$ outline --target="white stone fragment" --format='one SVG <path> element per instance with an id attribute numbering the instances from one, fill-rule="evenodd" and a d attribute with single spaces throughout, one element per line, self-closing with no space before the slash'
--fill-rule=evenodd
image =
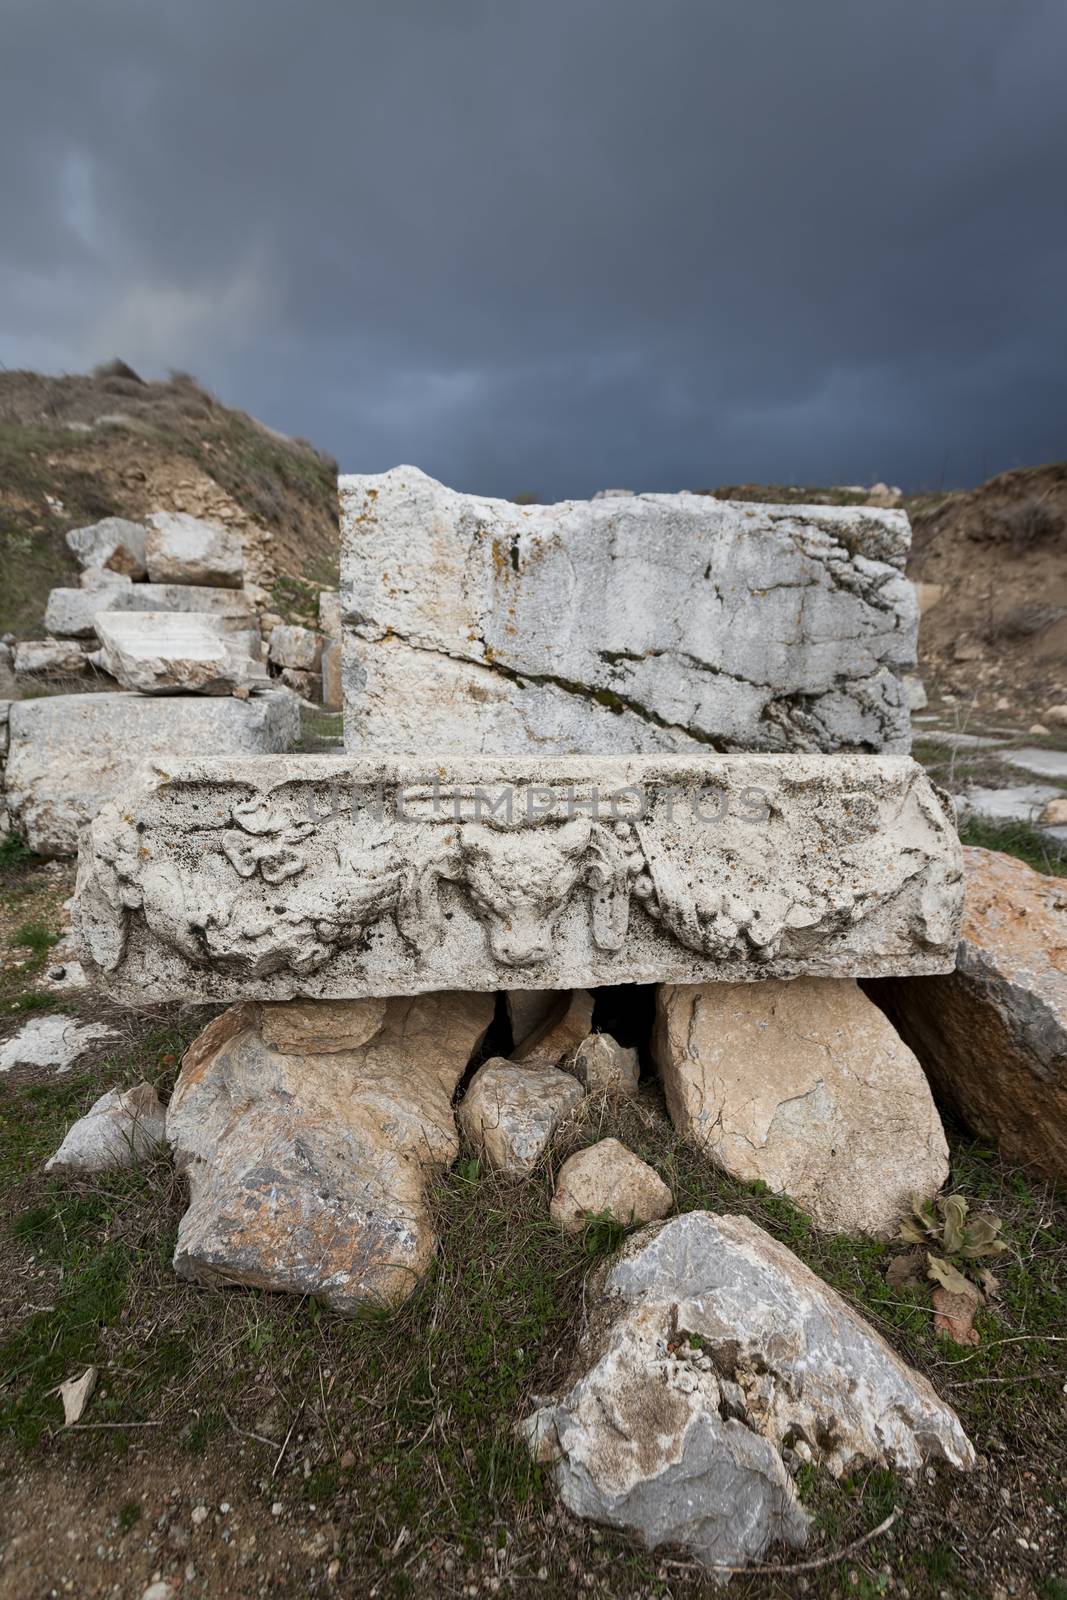
<path id="1" fill-rule="evenodd" d="M 347 998 L 438 989 L 565 988 L 606 984 L 944 972 L 953 965 L 962 901 L 961 856 L 950 806 L 906 757 L 702 756 L 614 759 L 579 757 L 435 760 L 430 771 L 417 761 L 321 756 L 197 759 L 169 755 L 99 815 L 82 849 L 75 917 L 90 973 L 112 994 L 132 1000 Z M 141 700 L 148 708 L 237 703 Z"/>
<path id="2" fill-rule="evenodd" d="M 180 512 L 155 512 L 147 518 L 146 563 L 150 580 L 154 583 L 240 588 L 244 576 L 244 553 L 240 537 L 233 531 Z"/>
<path id="3" fill-rule="evenodd" d="M 243 620 L 202 613 L 136 612 L 99 613 L 95 621 L 104 669 L 125 689 L 156 694 L 194 693 L 214 696 L 231 694 L 235 688 L 267 685 L 267 671 L 261 659 L 262 648 L 258 629 Z"/>
<path id="4" fill-rule="evenodd" d="M 659 752 L 698 748 L 905 751 L 911 746 L 908 706 L 901 675 L 915 667 L 917 602 L 903 569 L 911 531 L 904 511 L 832 506 L 782 506 L 722 501 L 699 495 L 639 495 L 534 507 L 458 494 L 409 466 L 383 474 L 340 478 L 347 748 L 407 752 Z"/>
<path id="5" fill-rule="evenodd" d="M 5 775 L 6 797 L 14 826 L 33 852 L 47 856 L 75 856 L 80 828 L 95 816 L 102 805 L 131 783 L 144 760 L 178 761 L 205 750 L 231 751 L 235 757 L 290 749 L 300 737 L 299 705 L 287 691 L 277 690 L 247 700 L 170 697 L 162 699 L 119 692 L 60 696 L 13 702 L 10 713 L 10 745 Z"/>
<path id="6" fill-rule="evenodd" d="M 544 1154 L 559 1123 L 583 1099 L 584 1091 L 572 1075 L 543 1063 L 522 1065 L 495 1056 L 484 1063 L 472 1079 L 458 1113 L 461 1128 L 475 1150 L 494 1169 L 515 1177 L 530 1172 Z"/>
<path id="7" fill-rule="evenodd" d="M 931 1199 L 949 1176 L 948 1146 L 925 1074 L 886 1016 L 851 979 L 799 979 L 789 982 L 663 986 L 658 991 L 654 1052 L 674 1125 L 716 1164 L 746 1182 L 761 1182 L 794 1201 L 825 1231 L 893 1236 L 915 1197 Z"/>
<path id="8" fill-rule="evenodd" d="M 244 590 L 173 584 L 133 583 L 115 574 L 107 574 L 104 581 L 80 588 L 55 588 L 50 593 L 45 614 L 45 629 L 60 638 L 95 638 L 95 618 L 101 612 L 134 611 L 196 612 L 252 620 L 256 614 Z"/>
<path id="9" fill-rule="evenodd" d="M 866 1462 L 909 1472 L 935 1460 L 969 1471 L 977 1457 L 955 1414 L 861 1317 L 787 1249 L 746 1218 L 690 1212 L 634 1236 L 589 1295 L 589 1320 L 570 1389 L 529 1417 L 522 1426 L 535 1457 L 550 1464 L 562 1501 L 574 1514 L 632 1532 L 649 1548 L 676 1544 L 711 1569 L 757 1560 L 775 1539 L 802 1546 L 808 1522 L 779 1453 L 787 1440 L 834 1477 Z"/>
<path id="10" fill-rule="evenodd" d="M 164 1138 L 165 1114 L 154 1087 L 146 1082 L 126 1090 L 112 1089 L 93 1104 L 88 1113 L 71 1126 L 58 1149 L 46 1164 L 46 1171 L 102 1171 L 133 1165 L 154 1151 Z"/>
<path id="11" fill-rule="evenodd" d="M 61 1074 L 69 1070 L 73 1064 L 93 1043 L 114 1037 L 114 1030 L 102 1024 L 82 1023 L 71 1017 L 59 1014 L 32 1018 L 11 1038 L 0 1047 L 0 1072 L 8 1072 L 17 1067 L 49 1067 Z"/>
<path id="12" fill-rule="evenodd" d="M 105 570 L 125 575 L 132 579 L 142 579 L 146 577 L 145 554 L 146 528 L 141 524 L 118 517 L 109 517 L 89 526 L 70 530 L 66 535 L 66 543 L 82 568 Z"/>
<path id="13" fill-rule="evenodd" d="M 341 636 L 341 620 L 340 595 L 338 591 L 321 591 L 319 595 L 318 616 L 320 633 L 328 640 L 340 641 Z"/>

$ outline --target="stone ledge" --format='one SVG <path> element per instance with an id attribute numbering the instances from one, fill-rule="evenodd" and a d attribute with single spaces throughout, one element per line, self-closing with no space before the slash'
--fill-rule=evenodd
<path id="1" fill-rule="evenodd" d="M 951 806 L 909 757 L 701 755 L 641 757 L 444 758 L 438 765 L 409 759 L 290 756 L 156 763 L 100 814 L 83 840 L 74 918 L 92 973 L 110 994 L 127 1002 L 362 997 L 456 989 L 570 988 L 629 982 L 690 983 L 780 977 L 941 973 L 953 968 L 962 902 L 961 856 Z"/>

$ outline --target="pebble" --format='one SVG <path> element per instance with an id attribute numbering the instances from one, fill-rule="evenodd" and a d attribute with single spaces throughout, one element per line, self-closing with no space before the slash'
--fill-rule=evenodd
<path id="1" fill-rule="evenodd" d="M 209 1515 L 209 1511 L 206 1505 L 201 1504 L 195 1507 L 191 1514 L 191 1521 L 194 1526 L 201 1526 L 207 1519 Z"/>

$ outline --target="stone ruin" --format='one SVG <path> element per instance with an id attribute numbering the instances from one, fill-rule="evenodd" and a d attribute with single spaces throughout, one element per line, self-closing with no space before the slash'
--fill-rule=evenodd
<path id="1" fill-rule="evenodd" d="M 726 1170 L 771 1182 L 827 1229 L 889 1234 L 916 1191 L 930 1197 L 947 1178 L 947 1146 L 922 1069 L 856 979 L 947 974 L 954 968 L 964 891 L 952 806 L 910 758 L 905 675 L 915 663 L 916 607 L 903 571 L 910 530 L 900 511 L 738 505 L 692 495 L 616 497 L 532 508 L 456 494 L 408 467 L 377 477 L 341 479 L 344 756 L 164 754 L 106 803 L 82 837 L 74 918 L 88 972 L 107 993 L 130 1003 L 177 998 L 231 1003 L 186 1052 L 165 1128 L 191 1193 L 174 1260 L 184 1278 L 313 1294 L 341 1312 L 402 1301 L 416 1288 L 436 1249 L 428 1183 L 457 1158 L 461 1129 L 483 1161 L 514 1178 L 530 1172 L 588 1099 L 636 1092 L 638 1056 L 593 1027 L 595 992 L 603 984 L 658 984 L 652 1055 L 678 1130 Z M 966 1470 L 976 1457 L 950 1407 L 794 1255 L 749 1221 L 692 1211 L 663 1222 L 674 1200 L 656 1173 L 610 1137 L 573 1156 L 560 1174 L 551 1214 L 572 1230 L 590 1213 L 649 1225 L 589 1288 L 589 1316 L 568 1387 L 522 1423 L 570 1509 L 658 1544 L 679 1543 L 710 1569 L 757 1559 L 774 1539 L 802 1545 L 809 1524 L 784 1458 L 793 1451 L 836 1475 L 860 1460 L 909 1469 L 937 1459 Z M 510 1056 L 482 1057 L 498 991 L 506 991 L 515 1038 Z"/>
<path id="2" fill-rule="evenodd" d="M 0 645 L 0 668 L 23 685 L 51 687 L 55 679 L 71 680 L 80 692 L 0 701 L 0 774 L 5 792 L 7 823 L 40 856 L 74 856 L 79 829 L 92 819 L 102 802 L 123 790 L 143 761 L 219 750 L 240 757 L 293 750 L 301 735 L 300 698 L 340 710 L 339 621 L 325 602 L 324 620 L 333 628 L 328 640 L 309 629 L 278 624 L 272 628 L 265 660 L 261 611 L 267 594 L 246 581 L 243 547 L 235 532 L 184 514 L 157 512 L 141 524 L 113 517 L 67 534 L 68 545 L 82 569 L 80 586 L 52 589 L 44 619 L 50 638 Z"/>

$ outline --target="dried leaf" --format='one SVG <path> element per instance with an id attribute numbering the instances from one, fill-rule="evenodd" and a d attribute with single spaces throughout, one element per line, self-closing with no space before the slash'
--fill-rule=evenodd
<path id="1" fill-rule="evenodd" d="M 977 1302 L 980 1298 L 980 1293 L 976 1286 L 960 1273 L 958 1269 L 945 1259 L 931 1254 L 927 1256 L 927 1276 L 938 1283 L 953 1295 L 969 1296 Z"/>
<path id="2" fill-rule="evenodd" d="M 942 1237 L 943 1247 L 948 1255 L 956 1254 L 961 1248 L 964 1242 L 967 1211 L 967 1201 L 959 1196 L 952 1196 L 939 1202 L 942 1215 Z"/>
<path id="3" fill-rule="evenodd" d="M 98 1368 L 89 1365 L 79 1377 L 63 1381 L 53 1393 L 59 1394 L 64 1410 L 64 1426 L 70 1426 L 80 1420 L 95 1387 L 98 1375 Z"/>
<path id="4" fill-rule="evenodd" d="M 995 1299 L 999 1297 L 999 1282 L 990 1269 L 986 1268 L 980 1268 L 977 1274 L 979 1285 L 986 1296 L 990 1299 Z"/>
<path id="5" fill-rule="evenodd" d="M 898 1234 L 899 1241 L 914 1244 L 925 1244 L 927 1239 L 926 1233 L 914 1224 L 909 1222 L 902 1222 Z"/>
<path id="6" fill-rule="evenodd" d="M 980 1337 L 972 1325 L 979 1301 L 975 1294 L 956 1294 L 938 1286 L 933 1292 L 932 1300 L 935 1311 L 934 1325 L 935 1331 L 946 1335 L 958 1345 L 977 1346 L 980 1342 Z"/>
<path id="7" fill-rule="evenodd" d="M 892 1288 L 922 1281 L 925 1264 L 925 1252 L 918 1250 L 910 1250 L 893 1257 L 888 1264 L 885 1275 L 887 1282 Z"/>

